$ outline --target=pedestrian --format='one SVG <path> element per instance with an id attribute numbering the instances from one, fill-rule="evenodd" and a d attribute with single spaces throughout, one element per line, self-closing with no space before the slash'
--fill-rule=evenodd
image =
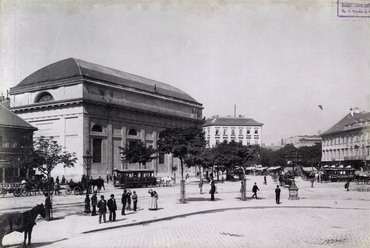
<path id="1" fill-rule="evenodd" d="M 216 187 L 213 180 L 211 182 L 211 188 L 209 192 L 211 195 L 211 201 L 214 201 L 215 200 L 214 195 L 216 191 Z"/>
<path id="2" fill-rule="evenodd" d="M 202 194 L 203 181 L 204 180 L 200 179 L 199 184 L 200 194 Z"/>
<path id="3" fill-rule="evenodd" d="M 127 210 L 131 210 L 131 196 L 132 194 L 130 190 L 127 190 L 126 196 L 127 200 Z"/>
<path id="4" fill-rule="evenodd" d="M 186 183 L 189 183 L 189 174 L 186 174 L 185 180 L 186 178 Z"/>
<path id="5" fill-rule="evenodd" d="M 52 218 L 52 213 L 51 215 L 52 208 L 52 204 L 51 199 L 49 194 L 49 197 L 47 193 L 45 193 L 46 198 L 45 201 L 46 218 L 47 221 L 50 221 Z"/>
<path id="6" fill-rule="evenodd" d="M 60 183 L 59 178 L 59 176 L 57 176 L 55 181 L 58 185 Z"/>
<path id="7" fill-rule="evenodd" d="M 58 182 L 57 181 L 54 185 L 54 194 L 56 195 L 60 195 L 61 194 L 60 190 L 60 186 Z"/>
<path id="8" fill-rule="evenodd" d="M 310 182 L 311 182 L 311 186 L 312 188 L 315 180 L 315 178 L 313 177 L 311 177 Z"/>
<path id="9" fill-rule="evenodd" d="M 121 215 L 126 215 L 125 212 L 126 205 L 127 201 L 127 191 L 128 190 L 124 189 L 121 200 L 121 202 L 123 206 L 122 205 Z"/>
<path id="10" fill-rule="evenodd" d="M 109 175 L 108 174 L 106 175 L 107 185 L 109 182 Z"/>
<path id="11" fill-rule="evenodd" d="M 259 191 L 259 189 L 255 181 L 253 188 L 252 189 L 253 193 L 252 198 L 255 196 L 257 200 L 257 191 Z"/>
<path id="12" fill-rule="evenodd" d="M 345 184 L 345 186 L 344 186 L 347 191 L 349 191 L 349 189 L 350 181 L 348 180 Z"/>
<path id="13" fill-rule="evenodd" d="M 111 222 L 115 222 L 116 220 L 116 212 L 117 208 L 116 201 L 114 198 L 114 194 L 111 194 L 110 198 L 107 203 L 108 208 L 110 212 L 109 215 L 109 221 Z"/>
<path id="14" fill-rule="evenodd" d="M 241 180 L 241 185 L 240 190 L 241 200 L 244 200 L 245 192 L 244 182 L 242 181 Z"/>
<path id="15" fill-rule="evenodd" d="M 65 184 L 66 183 L 66 179 L 64 175 L 62 177 L 61 184 Z"/>
<path id="16" fill-rule="evenodd" d="M 131 197 L 132 198 L 133 206 L 133 210 L 136 211 L 137 209 L 138 195 L 137 197 L 136 191 L 133 191 L 133 193 Z"/>
<path id="17" fill-rule="evenodd" d="M 92 197 L 91 196 L 92 210 L 92 216 L 95 216 L 96 214 L 97 198 L 97 193 L 95 190 L 94 193 Z"/>
<path id="18" fill-rule="evenodd" d="M 104 200 L 104 196 L 102 194 L 101 199 L 98 203 L 97 206 L 99 209 L 99 224 L 101 224 L 101 220 L 103 216 L 103 220 L 105 224 L 106 222 L 106 217 L 107 207 L 106 200 Z"/>
<path id="19" fill-rule="evenodd" d="M 276 198 L 275 196 L 276 200 L 276 204 L 280 204 L 280 198 L 281 188 L 280 190 L 279 186 L 278 184 L 275 190 L 275 194 Z"/>
<path id="20" fill-rule="evenodd" d="M 267 185 L 267 181 L 266 174 L 264 176 L 264 184 Z"/>
<path id="21" fill-rule="evenodd" d="M 149 208 L 149 210 L 157 210 L 158 208 L 158 198 L 159 198 L 157 193 L 151 189 L 147 192 L 151 195 L 151 200 Z"/>

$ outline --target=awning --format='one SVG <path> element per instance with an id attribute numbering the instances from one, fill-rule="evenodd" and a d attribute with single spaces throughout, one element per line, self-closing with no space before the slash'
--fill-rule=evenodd
<path id="1" fill-rule="evenodd" d="M 311 172 L 312 171 L 316 172 L 318 170 L 314 167 L 302 167 L 302 170 L 306 172 Z"/>
<path id="2" fill-rule="evenodd" d="M 281 169 L 281 166 L 275 166 L 267 168 L 268 171 L 271 171 Z"/>

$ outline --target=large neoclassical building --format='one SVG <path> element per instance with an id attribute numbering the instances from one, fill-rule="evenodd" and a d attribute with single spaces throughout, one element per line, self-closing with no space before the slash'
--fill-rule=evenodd
<path id="1" fill-rule="evenodd" d="M 91 169 L 92 177 L 111 175 L 114 169 L 138 168 L 137 164 L 122 164 L 119 146 L 123 147 L 131 141 L 142 141 L 148 146 L 157 147 L 156 141 L 161 130 L 171 127 L 186 127 L 193 126 L 202 127 L 202 105 L 187 94 L 179 89 L 163 83 L 99 65 L 73 58 L 69 58 L 49 65 L 31 74 L 16 86 L 10 89 L 11 110 L 36 128 L 34 139 L 43 136 L 48 137 L 52 136 L 69 152 L 76 152 L 78 161 L 74 168 L 57 167 L 53 172 L 53 176 L 64 175 L 68 178 L 79 178 L 85 171 L 82 157 L 88 150 L 93 157 Z M 177 161 L 169 155 L 158 155 L 160 156 L 145 167 L 161 174 L 170 174 Z"/>

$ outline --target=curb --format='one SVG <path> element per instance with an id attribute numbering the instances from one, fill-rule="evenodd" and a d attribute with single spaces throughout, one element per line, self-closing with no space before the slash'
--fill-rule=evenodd
<path id="1" fill-rule="evenodd" d="M 227 211 L 233 210 L 250 209 L 256 209 L 285 208 L 290 208 L 290 209 L 294 208 L 309 209 L 313 208 L 320 209 L 338 209 L 345 210 L 343 209 L 350 210 L 369 210 L 366 208 L 348 208 L 338 207 L 316 206 L 283 206 L 285 207 L 277 206 L 258 206 L 254 207 L 248 206 L 247 207 L 243 207 L 225 208 L 206 210 L 194 212 L 183 214 L 169 216 L 151 220 L 146 220 L 128 224 L 124 224 L 116 226 L 102 228 L 100 229 L 91 230 L 82 232 L 82 234 L 87 234 L 92 233 L 109 230 L 125 227 L 135 226 L 148 224 L 156 222 L 165 221 L 171 220 L 177 218 L 181 218 L 194 215 L 212 213 Z"/>

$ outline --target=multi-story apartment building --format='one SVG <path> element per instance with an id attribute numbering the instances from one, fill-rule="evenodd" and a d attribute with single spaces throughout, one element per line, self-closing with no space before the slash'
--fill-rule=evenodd
<path id="1" fill-rule="evenodd" d="M 253 119 L 249 118 L 244 118 L 244 116 L 234 117 L 224 117 L 214 116 L 206 120 L 205 124 L 203 124 L 203 128 L 208 147 L 213 147 L 217 144 L 226 140 L 229 142 L 233 140 L 240 142 L 244 145 L 262 145 L 262 128 L 263 124 L 258 122 Z"/>
<path id="2" fill-rule="evenodd" d="M 321 135 L 322 139 L 322 162 L 325 164 L 333 164 L 350 165 L 355 168 L 361 170 L 369 170 L 370 150 L 370 112 L 360 112 L 359 108 L 350 109 L 350 113 L 343 118 L 328 130 Z"/>
<path id="3" fill-rule="evenodd" d="M 291 138 L 282 139 L 281 145 L 284 146 L 288 144 L 292 144 L 293 145 L 297 148 L 307 146 L 313 146 L 318 143 L 321 143 L 322 138 L 320 136 L 314 135 L 296 135 L 298 136 L 289 137 Z"/>

